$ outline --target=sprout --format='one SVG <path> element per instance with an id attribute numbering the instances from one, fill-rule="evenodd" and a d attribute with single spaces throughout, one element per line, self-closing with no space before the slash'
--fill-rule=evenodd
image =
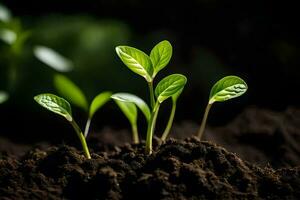
<path id="1" fill-rule="evenodd" d="M 72 113 L 70 104 L 64 99 L 55 95 L 51 94 L 42 94 L 35 96 L 34 99 L 38 104 L 47 109 L 57 114 L 62 116 L 70 122 L 76 132 L 78 137 L 79 137 L 82 147 L 86 157 L 89 159 L 91 158 L 87 144 L 84 136 L 81 130 L 77 124 L 74 120 L 72 116 Z"/>
<path id="2" fill-rule="evenodd" d="M 209 111 L 211 107 L 214 102 L 221 102 L 234 98 L 238 97 L 242 95 L 247 91 L 248 87 L 245 81 L 240 78 L 236 76 L 226 76 L 217 82 L 212 88 L 210 92 L 209 99 L 204 115 L 198 134 L 199 139 L 201 139 L 204 132 L 205 127 Z"/>
<path id="3" fill-rule="evenodd" d="M 137 107 L 141 110 L 145 117 L 147 121 L 148 122 L 149 122 L 151 114 L 148 106 L 143 100 L 136 96 L 132 94 L 126 93 L 116 93 L 111 96 L 112 100 L 113 98 L 117 104 L 129 121 L 131 125 L 133 137 L 133 141 L 135 144 L 139 143 L 139 135 L 137 125 L 137 115 L 138 117 L 137 111 Z"/>
<path id="4" fill-rule="evenodd" d="M 99 94 L 94 98 L 90 104 L 88 102 L 86 97 L 79 87 L 64 75 L 59 74 L 54 76 L 54 84 L 59 94 L 69 101 L 72 104 L 82 109 L 87 113 L 88 117 L 85 127 L 84 136 L 87 137 L 92 119 L 97 110 L 98 110 L 106 103 L 110 100 L 110 97 L 112 93 L 108 91 L 103 92 Z"/>
<path id="5" fill-rule="evenodd" d="M 154 93 L 153 85 L 153 81 L 158 72 L 164 68 L 169 62 L 171 58 L 172 54 L 172 47 L 170 43 L 166 40 L 157 44 L 152 50 L 149 56 L 145 53 L 135 48 L 127 46 L 120 46 L 116 47 L 116 51 L 118 55 L 123 62 L 130 70 L 139 75 L 145 78 L 148 84 L 150 100 L 151 110 L 150 118 L 147 118 L 148 124 L 146 142 L 146 153 L 151 155 L 152 151 L 152 142 L 153 134 L 155 129 L 156 121 L 160 105 L 164 101 L 172 96 L 173 102 L 172 109 L 167 126 L 162 136 L 162 140 L 165 140 L 170 130 L 174 118 L 176 107 L 176 103 L 177 99 L 181 93 L 187 81 L 186 77 L 180 74 L 174 74 L 166 77 L 157 85 Z M 114 95 L 114 99 L 118 101 L 134 104 L 139 107 L 139 105 L 130 98 L 117 98 Z M 144 110 L 140 108 L 142 111 Z"/>

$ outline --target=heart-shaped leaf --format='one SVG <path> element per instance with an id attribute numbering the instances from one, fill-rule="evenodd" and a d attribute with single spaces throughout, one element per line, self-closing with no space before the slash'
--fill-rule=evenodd
<path id="1" fill-rule="evenodd" d="M 41 94 L 34 97 L 34 100 L 43 107 L 55 113 L 64 117 L 69 121 L 71 122 L 73 120 L 72 117 L 72 113 L 70 104 L 64 99 L 53 94 L 49 94 L 45 93 L 47 94 Z"/>
<path id="2" fill-rule="evenodd" d="M 103 105 L 109 101 L 112 94 L 111 92 L 107 91 L 108 92 L 103 92 L 96 96 L 93 100 L 90 107 L 89 112 L 89 117 L 92 118 L 96 111 L 102 107 Z"/>
<path id="3" fill-rule="evenodd" d="M 154 72 L 152 76 L 154 78 L 156 74 L 166 66 L 169 62 L 172 56 L 172 45 L 166 40 L 164 40 L 156 45 L 152 50 L 150 54 L 150 58 L 152 62 L 153 66 Z"/>
<path id="4" fill-rule="evenodd" d="M 111 96 L 112 99 L 124 102 L 130 102 L 135 104 L 142 112 L 147 120 L 148 122 L 150 119 L 150 114 L 151 116 L 150 110 L 148 106 L 142 99 L 135 95 L 127 93 L 116 93 Z"/>
<path id="5" fill-rule="evenodd" d="M 149 82 L 153 81 L 152 80 L 153 69 L 151 61 L 148 55 L 147 55 L 143 52 L 135 48 L 127 46 L 119 46 L 115 48 L 118 55 L 123 62 L 129 69 L 138 74 L 142 76 Z"/>
<path id="6" fill-rule="evenodd" d="M 85 96 L 78 86 L 65 76 L 60 74 L 58 74 L 54 76 L 54 83 L 55 87 L 59 94 L 73 104 L 85 110 L 86 111 L 88 111 L 88 104 L 87 100 Z"/>
<path id="7" fill-rule="evenodd" d="M 184 75 L 178 74 L 174 74 L 170 75 L 161 80 L 156 87 L 155 92 L 155 94 L 159 103 L 163 102 L 165 100 L 170 97 L 174 95 L 181 90 L 182 90 L 185 85 L 187 81 L 186 77 Z"/>
<path id="8" fill-rule="evenodd" d="M 5 102 L 5 100 L 6 102 L 9 97 L 8 93 L 3 91 L 0 91 L 0 104 Z"/>
<path id="9" fill-rule="evenodd" d="M 117 100 L 115 100 L 115 101 L 120 108 L 121 110 L 127 118 L 131 124 L 131 125 L 135 125 L 137 122 L 137 109 L 135 104 L 130 102 L 121 101 Z"/>
<path id="10" fill-rule="evenodd" d="M 241 96 L 242 95 L 247 91 L 248 87 L 245 81 L 240 78 L 236 76 L 226 76 L 220 80 L 212 87 L 209 98 L 209 103 L 211 104 L 215 102 L 220 102 L 224 101 Z"/>
<path id="11" fill-rule="evenodd" d="M 35 46 L 33 52 L 34 50 L 34 55 L 42 62 L 47 65 L 59 72 L 68 72 L 72 70 L 73 70 L 73 62 L 68 59 L 64 57 L 52 49 L 49 48 L 44 46 Z"/>

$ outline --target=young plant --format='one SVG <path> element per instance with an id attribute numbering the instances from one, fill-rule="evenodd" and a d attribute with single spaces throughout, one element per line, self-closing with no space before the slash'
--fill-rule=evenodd
<path id="1" fill-rule="evenodd" d="M 34 99 L 38 104 L 47 109 L 57 114 L 62 116 L 70 122 L 77 134 L 80 140 L 85 156 L 89 159 L 91 158 L 87 144 L 84 136 L 81 130 L 78 125 L 73 118 L 70 104 L 64 99 L 55 95 L 51 94 L 42 94 L 35 96 Z"/>
<path id="2" fill-rule="evenodd" d="M 90 104 L 88 102 L 86 97 L 79 87 L 64 75 L 59 74 L 54 76 L 54 84 L 59 94 L 69 101 L 74 105 L 82 109 L 87 113 L 88 117 L 85 127 L 84 134 L 85 137 L 87 137 L 92 119 L 97 110 L 98 110 L 106 103 L 110 100 L 110 95 L 111 97 L 112 93 L 108 91 L 103 92 L 99 94 L 94 98 Z"/>
<path id="3" fill-rule="evenodd" d="M 151 114 L 148 123 L 146 143 L 146 153 L 151 154 L 152 152 L 152 139 L 155 128 L 156 122 L 157 117 L 160 105 L 163 101 L 171 97 L 172 97 L 173 101 L 173 106 L 172 111 L 169 118 L 168 124 L 162 138 L 164 140 L 167 136 L 170 130 L 171 125 L 175 114 L 176 107 L 176 103 L 177 99 L 184 87 L 187 81 L 186 77 L 180 74 L 174 74 L 167 77 L 160 81 L 156 88 L 154 93 L 153 85 L 153 81 L 158 72 L 164 68 L 169 62 L 171 58 L 172 54 L 172 47 L 170 43 L 166 40 L 157 44 L 152 50 L 149 56 L 142 51 L 132 47 L 126 46 L 120 46 L 116 47 L 116 51 L 118 55 L 125 65 L 131 70 L 135 73 L 145 78 L 148 84 L 150 100 L 151 110 Z M 131 100 L 125 101 L 133 103 Z"/>
<path id="4" fill-rule="evenodd" d="M 198 132 L 198 136 L 200 140 L 201 139 L 203 135 L 207 120 L 208 114 L 213 103 L 226 101 L 230 99 L 238 97 L 242 95 L 247 91 L 248 87 L 245 81 L 240 78 L 236 76 L 227 76 L 217 81 L 219 82 L 215 83 L 210 92 L 208 104 L 207 104 L 202 122 Z"/>
<path id="5" fill-rule="evenodd" d="M 135 95 L 127 93 L 116 93 L 111 96 L 111 97 L 117 104 L 129 121 L 131 125 L 133 137 L 133 141 L 135 144 L 139 143 L 139 135 L 137 125 L 137 119 L 138 115 L 137 111 L 137 107 L 141 110 L 145 117 L 148 123 L 149 123 L 150 117 L 151 115 L 150 110 L 147 104 L 140 98 Z"/>

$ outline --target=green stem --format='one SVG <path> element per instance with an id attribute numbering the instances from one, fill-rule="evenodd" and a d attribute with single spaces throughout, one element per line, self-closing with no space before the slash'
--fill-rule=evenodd
<path id="1" fill-rule="evenodd" d="M 150 95 L 151 108 L 154 109 L 155 104 L 154 91 L 153 86 L 153 82 L 148 82 L 149 91 Z"/>
<path id="2" fill-rule="evenodd" d="M 77 135 L 79 138 L 84 152 L 86 157 L 89 159 L 91 159 L 91 157 L 89 151 L 84 135 L 83 135 L 81 130 L 77 124 L 73 119 L 71 122 L 70 120 L 70 122 L 75 130 L 77 134 Z"/>
<path id="3" fill-rule="evenodd" d="M 173 122 L 175 114 L 176 108 L 176 100 L 172 100 L 172 108 L 170 116 L 166 127 L 162 135 L 161 140 L 164 141 L 165 141 L 171 129 Z"/>
<path id="4" fill-rule="evenodd" d="M 86 123 L 84 134 L 85 138 L 86 138 L 89 132 L 91 122 L 91 118 L 89 117 Z"/>
<path id="5" fill-rule="evenodd" d="M 207 119 L 209 111 L 212 105 L 212 103 L 208 103 L 206 107 L 205 111 L 201 124 L 200 128 L 198 132 L 198 138 L 201 140 L 202 137 L 205 129 Z"/>
<path id="6" fill-rule="evenodd" d="M 155 129 L 156 121 L 160 105 L 160 104 L 157 100 L 157 103 L 155 105 L 151 115 L 150 120 L 148 124 L 147 132 L 146 143 L 146 150 L 145 148 L 146 154 L 151 154 L 152 152 L 152 142 L 153 134 Z"/>
<path id="7" fill-rule="evenodd" d="M 136 124 L 132 124 L 132 130 L 133 138 L 133 142 L 134 144 L 138 144 L 139 142 L 139 136 L 137 126 Z"/>

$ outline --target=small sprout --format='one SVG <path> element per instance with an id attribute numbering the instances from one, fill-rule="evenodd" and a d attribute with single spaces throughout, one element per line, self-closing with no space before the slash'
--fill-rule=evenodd
<path id="1" fill-rule="evenodd" d="M 52 49 L 49 48 L 44 46 L 35 46 L 33 51 L 36 58 L 40 60 L 40 61 L 54 69 L 59 72 L 67 72 L 72 71 L 74 67 L 72 61 L 64 57 Z"/>
<path id="2" fill-rule="evenodd" d="M 1 104 L 8 100 L 9 96 L 7 92 L 3 91 L 0 91 L 0 104 Z"/>
<path id="3" fill-rule="evenodd" d="M 238 97 L 242 95 L 247 91 L 248 87 L 245 81 L 240 78 L 236 76 L 226 76 L 218 81 L 212 88 L 210 92 L 209 99 L 200 128 L 198 132 L 198 136 L 200 140 L 201 139 L 204 132 L 205 127 L 209 111 L 211 107 L 214 102 L 221 102 L 234 98 Z"/>
<path id="4" fill-rule="evenodd" d="M 87 144 L 84 136 L 81 130 L 77 124 L 74 120 L 72 116 L 72 113 L 70 104 L 64 99 L 55 95 L 51 94 L 41 94 L 36 96 L 35 95 L 34 99 L 38 104 L 47 109 L 57 114 L 62 116 L 69 121 L 75 130 L 79 138 L 84 152 L 86 157 L 89 159 L 91 158 Z"/>
<path id="5" fill-rule="evenodd" d="M 135 95 L 127 93 L 116 93 L 111 96 L 111 98 L 115 100 L 115 101 L 129 121 L 131 125 L 132 129 L 133 137 L 133 141 L 135 144 L 139 143 L 139 135 L 137 127 L 137 107 L 141 110 L 145 117 L 147 121 L 148 122 L 149 122 L 151 114 L 148 105 L 140 98 Z"/>
<path id="6" fill-rule="evenodd" d="M 93 99 L 91 104 L 89 104 L 87 98 L 79 87 L 64 75 L 59 74 L 54 76 L 54 85 L 59 94 L 65 98 L 72 104 L 82 109 L 87 113 L 88 117 L 85 127 L 84 136 L 87 137 L 92 119 L 97 110 L 101 108 L 104 104 L 110 100 L 110 97 L 112 93 L 108 91 L 100 93 Z"/>
<path id="7" fill-rule="evenodd" d="M 157 86 L 155 90 L 155 94 L 154 96 L 153 81 L 158 72 L 167 66 L 172 56 L 172 45 L 168 41 L 164 40 L 156 45 L 152 50 L 149 56 L 145 53 L 135 48 L 127 46 L 120 46 L 116 47 L 117 54 L 123 62 L 130 70 L 143 77 L 144 77 L 148 84 L 149 92 L 150 99 L 151 111 L 150 117 L 148 121 L 147 136 L 146 141 L 146 153 L 151 155 L 152 151 L 152 140 L 159 108 L 161 103 L 168 98 L 172 97 L 173 104 L 172 109 L 167 126 L 162 136 L 162 140 L 165 140 L 171 128 L 173 121 L 175 113 L 176 107 L 176 102 L 178 97 L 182 91 L 184 86 L 186 83 L 186 77 L 182 75 L 178 74 L 174 74 L 167 77 L 162 80 Z M 125 102 L 129 102 L 134 103 L 126 100 Z M 139 108 L 139 105 L 135 103 L 136 104 Z M 120 98 L 116 100 L 120 100 Z"/>

